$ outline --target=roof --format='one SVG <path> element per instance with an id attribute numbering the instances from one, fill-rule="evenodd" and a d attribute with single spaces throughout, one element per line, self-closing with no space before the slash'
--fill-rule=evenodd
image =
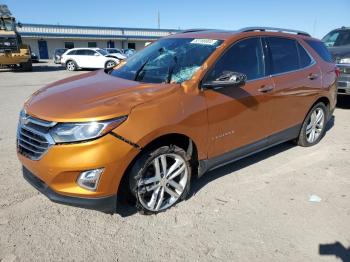
<path id="1" fill-rule="evenodd" d="M 308 38 L 312 37 L 308 33 L 303 31 L 297 30 L 280 28 L 266 27 L 248 27 L 233 31 L 228 30 L 208 29 L 191 29 L 183 31 L 173 35 L 167 37 L 182 38 L 205 38 L 223 40 L 229 39 L 239 34 L 258 35 L 273 35 L 286 36 L 286 35 L 294 37 Z"/>
<path id="2" fill-rule="evenodd" d="M 88 26 L 59 25 L 39 24 L 29 24 L 23 23 L 21 28 L 17 28 L 17 29 L 21 36 L 31 38 L 54 38 L 77 39 L 93 39 L 126 40 L 130 39 L 137 40 L 156 40 L 161 37 L 162 37 L 179 32 L 179 30 L 171 29 L 138 28 L 120 27 L 110 27 Z"/>

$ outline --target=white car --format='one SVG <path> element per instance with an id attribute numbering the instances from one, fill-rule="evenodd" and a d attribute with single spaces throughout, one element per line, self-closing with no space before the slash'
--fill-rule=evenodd
<path id="1" fill-rule="evenodd" d="M 115 66 L 120 63 L 120 60 L 114 57 L 109 55 L 105 50 L 97 48 L 75 48 L 67 50 L 62 56 L 61 59 L 61 64 L 66 67 L 67 71 L 74 71 L 80 68 L 110 68 Z"/>

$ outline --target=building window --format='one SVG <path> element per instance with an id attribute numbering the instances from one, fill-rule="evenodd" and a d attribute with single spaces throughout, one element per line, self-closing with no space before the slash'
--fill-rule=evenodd
<path id="1" fill-rule="evenodd" d="M 88 42 L 88 47 L 91 48 L 96 48 L 97 47 L 97 43 L 95 42 Z"/>
<path id="2" fill-rule="evenodd" d="M 134 43 L 128 43 L 128 48 L 131 49 L 136 49 L 136 44 Z"/>
<path id="3" fill-rule="evenodd" d="M 64 45 L 65 43 L 65 48 L 70 49 L 74 48 L 74 43 L 72 42 L 65 42 Z"/>

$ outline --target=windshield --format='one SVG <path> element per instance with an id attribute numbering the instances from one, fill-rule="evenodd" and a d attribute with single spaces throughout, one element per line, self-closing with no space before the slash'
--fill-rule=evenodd
<path id="1" fill-rule="evenodd" d="M 6 19 L 0 18 L 0 29 L 8 31 L 13 31 L 14 29 L 14 23 L 12 19 Z"/>
<path id="2" fill-rule="evenodd" d="M 189 80 L 205 61 L 216 49 L 223 42 L 222 40 L 208 39 L 178 38 L 164 38 L 150 45 L 146 48 L 136 53 L 127 60 L 126 64 L 119 68 L 112 70 L 110 74 L 114 76 L 126 79 L 150 83 L 181 83 L 184 81 Z"/>
<path id="3" fill-rule="evenodd" d="M 341 46 L 346 45 L 350 45 L 350 30 L 339 30 L 331 32 L 328 34 L 322 39 L 326 46 L 329 47 Z"/>
<path id="4" fill-rule="evenodd" d="M 117 49 L 103 49 L 106 51 L 111 54 L 112 53 L 121 53 L 121 51 Z"/>
<path id="5" fill-rule="evenodd" d="M 100 49 L 95 50 L 104 56 L 108 55 L 108 52 L 104 51 L 106 50 Z"/>

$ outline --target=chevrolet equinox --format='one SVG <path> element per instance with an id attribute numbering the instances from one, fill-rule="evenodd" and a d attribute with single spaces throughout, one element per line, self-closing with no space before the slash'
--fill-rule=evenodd
<path id="1" fill-rule="evenodd" d="M 335 64 L 324 59 L 322 52 L 328 52 L 323 43 L 304 32 L 286 29 L 257 27 L 237 31 L 201 30 L 189 30 L 160 39 L 116 67 L 67 78 L 48 85 L 34 93 L 25 103 L 20 115 L 17 138 L 17 150 L 19 159 L 23 165 L 23 174 L 25 179 L 54 202 L 94 209 L 110 213 L 115 211 L 117 199 L 130 199 L 142 213 L 149 214 L 166 210 L 186 198 L 190 189 L 191 178 L 201 175 L 210 170 L 286 141 L 292 140 L 300 146 L 308 147 L 317 144 L 325 133 L 326 125 L 334 110 L 336 102 L 336 84 L 338 72 Z"/>

